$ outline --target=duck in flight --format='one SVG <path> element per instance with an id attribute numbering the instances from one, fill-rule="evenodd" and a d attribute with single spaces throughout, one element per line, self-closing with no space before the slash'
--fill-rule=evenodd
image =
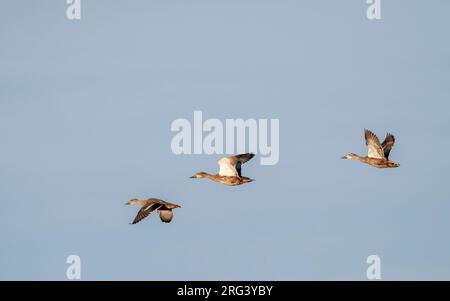
<path id="1" fill-rule="evenodd" d="M 190 178 L 207 178 L 214 181 L 225 185 L 232 186 L 240 185 L 246 183 L 254 181 L 255 180 L 247 177 L 243 177 L 241 173 L 241 166 L 248 161 L 254 157 L 255 154 L 247 153 L 234 156 L 222 158 L 218 163 L 220 168 L 219 173 L 214 175 L 204 172 L 200 172 L 195 174 Z"/>
<path id="2" fill-rule="evenodd" d="M 368 148 L 368 153 L 367 157 L 362 157 L 352 153 L 347 154 L 341 159 L 351 159 L 358 160 L 362 162 L 378 168 L 395 168 L 400 166 L 400 164 L 389 160 L 389 156 L 390 152 L 393 147 L 395 142 L 395 138 L 392 134 L 388 133 L 383 143 L 381 143 L 376 135 L 369 130 L 365 129 L 365 138 L 366 144 Z"/>
<path id="3" fill-rule="evenodd" d="M 141 209 L 139 211 L 132 224 L 135 224 L 150 215 L 150 213 L 156 210 L 159 214 L 160 218 L 162 222 L 167 223 L 171 222 L 172 218 L 173 218 L 173 214 L 172 210 L 176 208 L 180 208 L 181 206 L 164 201 L 160 199 L 150 198 L 151 199 L 143 200 L 133 199 L 127 202 L 126 205 L 131 205 L 136 204 L 141 205 Z"/>

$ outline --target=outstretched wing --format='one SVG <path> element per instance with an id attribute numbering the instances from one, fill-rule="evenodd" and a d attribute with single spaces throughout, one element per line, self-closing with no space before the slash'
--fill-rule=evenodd
<path id="1" fill-rule="evenodd" d="M 229 176 L 234 177 L 239 176 L 239 174 L 236 168 L 236 166 L 231 159 L 232 158 L 227 157 L 226 158 L 222 158 L 222 159 L 218 161 L 219 167 L 219 175 L 224 176 Z"/>
<path id="2" fill-rule="evenodd" d="M 254 157 L 254 154 L 252 153 L 244 153 L 246 154 L 242 154 L 231 157 L 232 158 L 243 164 L 250 160 Z"/>
<path id="3" fill-rule="evenodd" d="M 133 222 L 132 223 L 132 224 L 136 224 L 137 223 L 148 216 L 149 216 L 149 214 L 163 205 L 155 202 L 149 202 L 149 203 L 145 205 L 140 209 Z"/>
<path id="4" fill-rule="evenodd" d="M 393 147 L 395 143 L 395 138 L 392 134 L 388 133 L 387 133 L 386 137 L 383 143 L 382 144 L 383 149 L 385 158 L 388 159 L 389 157 L 390 152 Z"/>
<path id="5" fill-rule="evenodd" d="M 385 157 L 383 149 L 377 136 L 369 130 L 365 129 L 365 136 L 366 144 L 368 148 L 368 157 L 373 158 L 381 159 L 385 159 Z"/>
<path id="6" fill-rule="evenodd" d="M 218 161 L 218 163 L 220 167 L 219 175 L 224 176 L 234 176 L 241 177 L 241 166 L 248 161 L 254 157 L 254 154 L 248 153 L 244 154 L 242 154 L 234 156 L 223 158 L 222 159 Z"/>

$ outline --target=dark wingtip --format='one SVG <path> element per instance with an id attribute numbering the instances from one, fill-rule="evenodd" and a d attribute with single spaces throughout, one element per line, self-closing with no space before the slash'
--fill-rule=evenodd
<path id="1" fill-rule="evenodd" d="M 245 159 L 243 160 L 248 161 L 252 159 L 255 155 L 254 153 L 243 153 L 245 154 L 240 154 L 236 156 L 236 157 L 240 159 Z"/>

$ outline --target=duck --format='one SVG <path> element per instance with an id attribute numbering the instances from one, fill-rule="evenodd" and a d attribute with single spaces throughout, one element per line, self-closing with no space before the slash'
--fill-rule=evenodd
<path id="1" fill-rule="evenodd" d="M 148 216 L 154 211 L 156 210 L 158 213 L 162 222 L 166 223 L 170 223 L 173 218 L 173 209 L 177 208 L 181 208 L 181 206 L 167 202 L 163 200 L 155 198 L 150 198 L 146 200 L 132 199 L 124 205 L 132 205 L 137 204 L 142 206 L 135 218 L 131 224 L 135 224 L 139 222 Z"/>
<path id="2" fill-rule="evenodd" d="M 250 153 L 247 153 L 223 158 L 218 161 L 219 167 L 219 174 L 209 174 L 205 172 L 198 172 L 190 178 L 207 178 L 213 181 L 229 186 L 235 186 L 240 185 L 254 181 L 254 179 L 242 176 L 241 171 L 242 164 L 246 163 L 254 157 L 254 154 Z"/>
<path id="3" fill-rule="evenodd" d="M 387 133 L 386 138 L 382 144 L 379 139 L 371 130 L 365 129 L 364 131 L 366 144 L 368 148 L 368 154 L 366 157 L 362 157 L 353 153 L 350 153 L 342 157 L 342 159 L 350 159 L 357 160 L 364 163 L 368 164 L 377 168 L 396 168 L 400 166 L 400 164 L 389 160 L 389 156 L 392 149 L 395 143 L 395 138 L 393 134 Z"/>

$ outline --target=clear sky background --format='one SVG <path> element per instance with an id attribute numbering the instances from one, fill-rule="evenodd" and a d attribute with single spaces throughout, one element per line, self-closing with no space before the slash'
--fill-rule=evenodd
<path id="1" fill-rule="evenodd" d="M 450 279 L 450 187 L 449 183 L 450 75 L 450 1 L 382 1 L 382 21 L 367 20 L 365 1 L 143 1 L 82 0 L 82 19 L 76 22 L 65 19 L 66 1 L 1 1 L 0 12 L 0 280 L 65 280 L 67 255 L 76 254 L 82 258 L 82 280 L 366 280 L 366 258 L 373 253 L 381 257 L 383 280 L 411 280 Z M 244 174 L 257 180 L 252 183 L 232 188 L 204 180 L 188 179 L 197 171 L 216 172 L 219 155 L 174 155 L 170 150 L 172 120 L 179 118 L 193 119 L 193 110 L 202 110 L 205 118 L 280 118 L 280 162 L 273 166 L 261 166 L 258 158 L 244 166 Z M 381 170 L 339 157 L 349 152 L 366 153 L 362 130 L 367 127 L 383 138 L 388 130 L 398 138 L 390 157 L 402 165 L 397 169 Z M 171 224 L 162 224 L 156 214 L 136 225 L 129 225 L 139 208 L 123 204 L 132 198 L 158 197 L 182 205 Z"/>

